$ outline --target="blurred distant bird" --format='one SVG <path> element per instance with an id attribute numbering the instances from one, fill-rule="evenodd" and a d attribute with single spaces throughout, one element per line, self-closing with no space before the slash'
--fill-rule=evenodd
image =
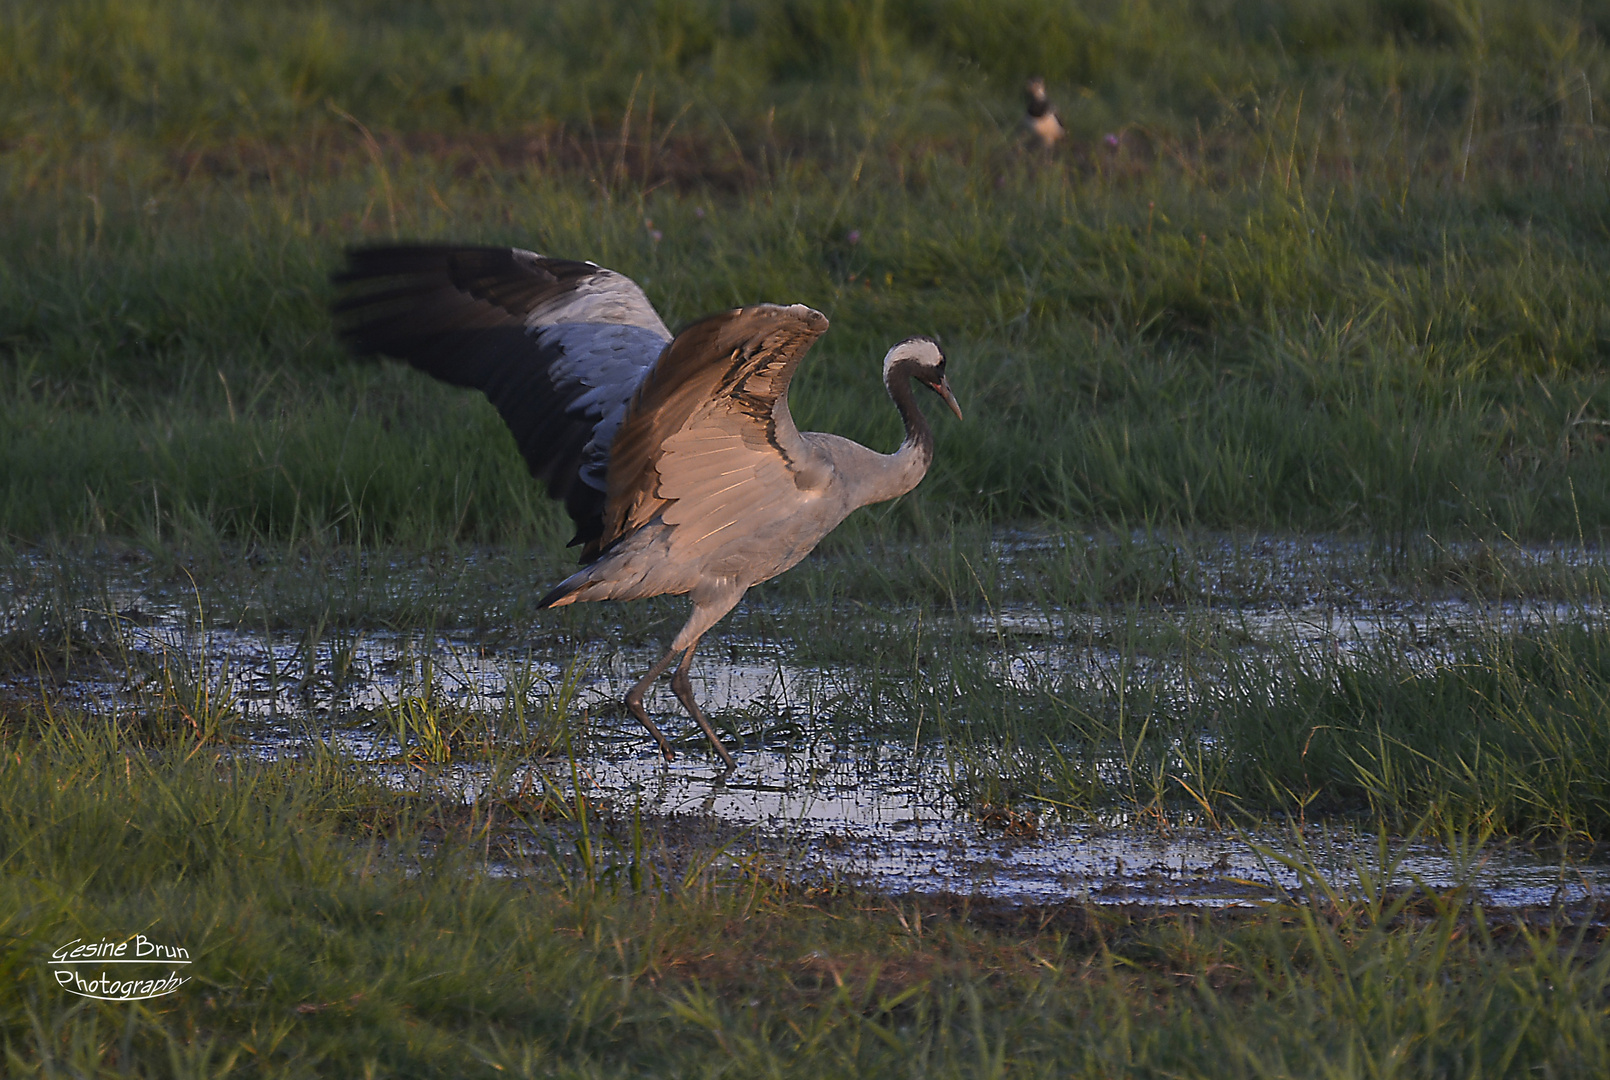
<path id="1" fill-rule="evenodd" d="M 1048 98 L 1043 77 L 1036 76 L 1028 80 L 1025 87 L 1026 113 L 1024 119 L 1024 126 L 1031 144 L 1043 149 L 1049 149 L 1065 136 L 1065 130 L 1055 113 L 1054 109 Z"/>
<path id="2" fill-rule="evenodd" d="M 543 609 L 583 601 L 688 594 L 693 610 L 667 651 L 625 695 L 625 705 L 672 760 L 672 747 L 642 706 L 644 693 L 674 663 L 671 688 L 730 769 L 734 761 L 695 702 L 688 673 L 700 638 L 736 605 L 747 589 L 794 566 L 856 508 L 899 496 L 917 486 L 934 456 L 931 431 L 912 394 L 913 379 L 934 391 L 961 418 L 945 375 L 946 358 L 933 338 L 912 336 L 888 349 L 883 366 L 884 384 L 905 426 L 905 438 L 894 454 L 882 455 L 837 435 L 797 431 L 786 402 L 790 380 L 807 349 L 829 326 L 825 315 L 802 305 L 757 304 L 704 317 L 673 337 L 640 288 L 628 278 L 589 262 L 549 258 L 522 249 L 417 245 L 350 249 L 345 268 L 332 276 L 339 293 L 332 307 L 341 336 L 355 354 L 393 356 L 447 383 L 482 390 L 507 423 L 532 473 L 575 520 L 583 567 L 538 601 Z"/>

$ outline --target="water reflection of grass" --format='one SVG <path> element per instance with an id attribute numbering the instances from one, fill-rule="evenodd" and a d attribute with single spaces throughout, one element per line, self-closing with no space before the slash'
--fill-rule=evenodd
<path id="1" fill-rule="evenodd" d="M 1488 827 L 1541 840 L 1603 841 L 1610 818 L 1604 612 L 1590 602 L 1516 606 L 1514 594 L 1592 597 L 1601 589 L 1602 564 L 1578 550 L 1395 551 L 1294 539 L 1014 537 L 959 531 L 934 544 L 822 555 L 756 596 L 720 631 L 733 669 L 749 671 L 718 723 L 773 746 L 871 742 L 942 755 L 965 803 L 980 813 L 1050 813 L 1077 820 L 1113 814 L 1224 824 L 1284 816 L 1365 818 L 1398 830 L 1429 814 L 1444 827 Z M 4 647 L 13 686 L 119 686 L 175 725 L 202 708 L 214 728 L 232 713 L 244 679 L 284 711 L 333 710 L 319 723 L 373 730 L 419 762 L 481 762 L 552 753 L 579 711 L 553 695 L 590 666 L 595 674 L 586 704 L 595 714 L 615 711 L 597 645 L 647 651 L 674 621 L 672 602 L 588 608 L 555 616 L 528 610 L 545 576 L 520 552 L 480 548 L 464 559 L 388 559 L 343 549 L 195 558 L 189 568 L 60 549 L 13 560 Z M 134 649 L 132 619 L 187 623 Z M 1283 623 L 1281 603 L 1335 614 L 1317 627 Z M 271 663 L 228 648 L 273 640 L 287 641 Z M 226 627 L 234 646 L 211 644 L 205 626 Z M 727 662 L 715 655 L 703 665 L 718 685 Z M 445 632 L 475 655 L 454 661 Z"/>
<path id="2" fill-rule="evenodd" d="M 0 768 L 0 966 L 10 990 L 0 997 L 0 1031 L 12 1069 L 112 1073 L 477 1075 L 645 1070 L 656 1074 L 906 1072 L 1152 1072 L 1240 1076 L 1257 1067 L 1300 1076 L 1362 1060 L 1400 1062 L 1405 1075 L 1550 1070 L 1587 1076 L 1605 1064 L 1610 961 L 1599 932 L 1550 912 L 1485 913 L 1454 893 L 1334 890 L 1312 875 L 1306 902 L 1254 912 L 1153 914 L 1062 906 L 1010 910 L 967 901 L 812 892 L 727 860 L 684 851 L 679 873 L 611 873 L 664 840 L 630 828 L 574 846 L 576 807 L 541 812 L 527 801 L 444 804 L 371 785 L 341 757 L 317 751 L 281 763 L 219 758 L 128 739 L 68 713 L 44 719 L 26 708 L 6 712 Z M 140 1009 L 82 1001 L 61 993 L 43 965 L 52 947 L 86 932 L 113 935 L 136 927 L 187 947 L 198 960 L 189 987 Z M 508 854 L 499 839 L 510 825 L 553 836 L 593 864 L 563 875 L 547 855 Z M 487 854 L 526 870 L 518 879 L 487 874 Z"/>

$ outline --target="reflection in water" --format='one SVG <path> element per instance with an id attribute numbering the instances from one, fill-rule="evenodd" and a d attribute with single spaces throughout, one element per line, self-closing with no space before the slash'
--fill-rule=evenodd
<path id="1" fill-rule="evenodd" d="M 958 796 L 959 783 L 941 749 L 836 739 L 821 722 L 831 705 L 869 716 L 877 708 L 867 681 L 853 664 L 818 670 L 768 658 L 788 653 L 726 634 L 729 660 L 703 655 L 695 666 L 696 691 L 714 714 L 735 719 L 750 741 L 735 772 L 723 776 L 698 752 L 667 766 L 615 704 L 657 652 L 612 650 L 579 679 L 575 710 L 588 720 L 579 773 L 590 794 L 651 813 L 747 831 L 740 842 L 803 874 L 836 876 L 895 892 L 941 890 L 1014 899 L 1217 905 L 1271 900 L 1302 883 L 1279 855 L 1293 852 L 1294 837 L 1124 825 L 1058 827 L 1027 818 L 1002 828 L 980 823 Z M 259 753 L 293 752 L 308 739 L 326 739 L 400 784 L 418 784 L 421 773 L 396 765 L 399 744 L 375 717 L 408 694 L 426 694 L 479 713 L 500 714 L 514 703 L 543 702 L 565 680 L 568 657 L 551 653 L 497 654 L 467 640 L 369 630 L 306 636 L 230 629 L 189 631 L 186 612 L 132 590 L 111 597 L 115 610 L 140 612 L 140 619 L 119 619 L 122 648 L 147 671 L 169 660 L 232 696 Z M 1435 665 L 1471 636 L 1602 618 L 1600 607 L 1526 600 L 1480 605 L 1454 600 L 1417 603 L 1361 599 L 1352 604 L 1225 605 L 1196 613 L 1188 632 L 1233 641 L 1249 652 L 1277 645 L 1339 656 L 1388 644 L 1411 663 Z M 1099 691 L 1133 655 L 1124 643 L 1169 628 L 1170 611 L 1149 611 L 1157 626 L 1137 626 L 1135 616 L 1007 606 L 983 616 L 961 616 L 949 630 L 991 641 L 991 678 L 1027 689 L 1050 678 Z M 1487 847 L 1478 866 L 1465 867 L 1443 850 L 1414 846 L 1397 868 L 1398 881 L 1444 888 L 1469 880 L 1489 905 L 1574 902 L 1610 888 L 1610 866 L 1559 866 L 1520 848 Z M 1336 882 L 1352 881 L 1354 861 L 1374 862 L 1374 839 L 1340 832 L 1305 834 L 1311 859 Z M 431 783 L 462 798 L 481 797 L 492 782 L 485 769 L 468 763 L 432 773 Z M 77 682 L 72 692 L 103 702 L 127 699 L 130 681 Z M 1184 678 L 1164 655 L 1149 663 L 1147 675 L 1166 688 Z M 663 680 L 648 700 L 650 710 L 681 720 L 680 711 Z M 530 784 L 523 768 L 500 783 Z"/>
<path id="2" fill-rule="evenodd" d="M 1031 837 L 1013 837 L 965 818 L 939 755 L 914 763 L 908 749 L 882 744 L 847 752 L 821 747 L 796 755 L 751 750 L 730 777 L 702 762 L 682 760 L 668 767 L 653 754 L 612 757 L 589 765 L 591 783 L 604 794 L 630 793 L 661 813 L 697 815 L 728 826 L 753 827 L 756 845 L 787 856 L 793 866 L 894 892 L 947 891 L 1037 903 L 1080 898 L 1099 903 L 1222 905 L 1275 900 L 1304 886 L 1296 872 L 1278 860 L 1296 854 L 1293 835 L 1273 832 L 1242 835 L 1208 830 L 1110 826 L 1036 826 Z M 1465 866 L 1437 846 L 1419 843 L 1400 855 L 1394 882 L 1447 889 L 1468 881 L 1489 907 L 1575 902 L 1610 890 L 1610 867 L 1555 865 L 1522 848 L 1487 847 L 1478 866 Z M 1355 861 L 1372 870 L 1378 861 L 1375 837 L 1314 829 L 1303 836 L 1310 860 L 1334 884 L 1353 882 Z"/>

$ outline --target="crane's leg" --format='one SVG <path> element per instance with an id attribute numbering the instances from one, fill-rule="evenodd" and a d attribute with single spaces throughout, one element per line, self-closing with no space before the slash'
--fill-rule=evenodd
<path id="1" fill-rule="evenodd" d="M 666 761 L 674 761 L 674 752 L 662 730 L 651 720 L 643 706 L 643 696 L 656 680 L 669 667 L 679 653 L 673 648 L 651 667 L 647 673 L 627 692 L 624 702 L 628 709 L 655 739 Z"/>
<path id="2" fill-rule="evenodd" d="M 688 647 L 674 673 L 671 680 L 671 686 L 678 699 L 705 733 L 716 753 L 720 756 L 728 770 L 734 770 L 736 763 L 697 704 L 689 676 L 692 660 L 698 643 L 696 639 L 694 643 Z"/>
<path id="3" fill-rule="evenodd" d="M 625 695 L 625 706 L 657 741 L 666 760 L 674 761 L 674 753 L 663 733 L 650 719 L 643 705 L 643 696 L 657 678 L 680 656 L 684 661 L 672 681 L 672 690 L 700 726 L 729 769 L 736 763 L 720 742 L 711 726 L 696 706 L 687 673 L 695 647 L 706 632 L 735 606 L 747 588 L 734 582 L 718 580 L 692 590 L 693 609 L 688 620 L 675 637 L 668 651 Z"/>

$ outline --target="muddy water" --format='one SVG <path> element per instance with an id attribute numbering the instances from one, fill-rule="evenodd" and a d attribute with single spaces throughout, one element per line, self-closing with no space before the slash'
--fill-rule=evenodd
<path id="1" fill-rule="evenodd" d="M 826 701 L 869 704 L 864 681 L 852 664 L 825 670 L 788 664 L 784 649 L 718 631 L 694 668 L 695 692 L 713 714 L 737 715 L 749 743 L 731 775 L 713 769 L 697 738 L 682 740 L 691 751 L 667 766 L 614 704 L 655 655 L 595 644 L 576 691 L 580 783 L 592 795 L 664 820 L 694 821 L 741 835 L 737 844 L 803 876 L 840 878 L 892 891 L 945 891 L 1039 902 L 1078 898 L 1105 903 L 1224 905 L 1274 900 L 1304 884 L 1286 861 L 1301 849 L 1334 883 L 1345 886 L 1378 860 L 1374 839 L 1344 832 L 1252 835 L 1129 824 L 1062 826 L 1023 811 L 980 819 L 958 796 L 959 783 L 941 749 L 873 741 L 840 743 L 817 722 Z M 398 768 L 398 736 L 377 718 L 406 695 L 430 694 L 492 718 L 534 714 L 565 680 L 571 655 L 488 653 L 474 641 L 376 630 L 325 635 L 321 640 L 240 629 L 195 630 L 190 612 L 132 584 L 110 596 L 115 610 L 139 611 L 141 618 L 116 621 L 131 675 L 83 680 L 72 689 L 88 702 L 125 702 L 166 665 L 232 699 L 255 753 L 295 753 L 307 739 L 331 740 L 399 783 L 419 783 L 419 770 Z M 1458 599 L 1314 601 L 1301 590 L 1287 603 L 1223 604 L 1196 618 L 1192 633 L 1236 634 L 1249 650 L 1280 644 L 1339 655 L 1387 644 L 1418 662 L 1433 666 L 1471 635 L 1602 618 L 1598 604 L 1521 601 L 1476 605 Z M 959 627 L 994 642 L 990 669 L 1000 681 L 1026 686 L 1049 676 L 1106 686 L 1123 651 L 1110 643 L 1133 628 L 1133 617 L 1007 606 L 983 615 L 962 615 Z M 1492 905 L 1570 903 L 1610 892 L 1610 865 L 1561 865 L 1521 848 L 1488 847 L 1473 867 L 1428 844 L 1400 850 L 1395 879 L 1445 889 L 1464 882 Z M 492 777 L 472 762 L 435 772 L 432 782 L 465 799 L 491 795 Z M 647 704 L 675 734 L 692 727 L 662 681 Z M 569 763 L 533 764 L 566 786 Z M 519 769 L 496 783 L 528 786 L 532 780 Z M 1165 625 L 1173 615 L 1161 609 L 1144 616 Z"/>

